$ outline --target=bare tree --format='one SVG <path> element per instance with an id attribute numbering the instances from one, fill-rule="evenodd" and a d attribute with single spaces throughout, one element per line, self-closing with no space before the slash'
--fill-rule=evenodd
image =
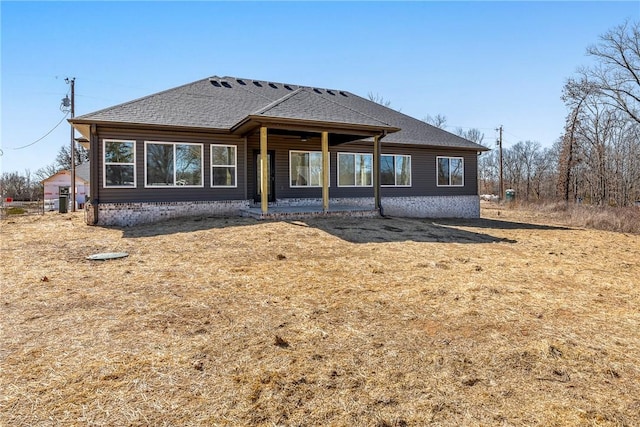
<path id="1" fill-rule="evenodd" d="M 384 107 L 391 108 L 391 101 L 389 100 L 384 99 L 384 97 L 380 95 L 376 92 L 375 95 L 373 92 L 369 92 L 367 96 L 369 100 L 384 106 Z"/>
<path id="2" fill-rule="evenodd" d="M 596 66 L 581 69 L 583 74 L 602 94 L 602 102 L 621 110 L 633 120 L 640 123 L 640 22 L 631 23 L 627 22 L 610 30 L 601 37 L 599 43 L 587 49 L 587 54 L 594 57 L 597 61 Z"/>
<path id="3" fill-rule="evenodd" d="M 42 181 L 47 178 L 55 174 L 61 170 L 63 169 L 58 166 L 59 165 L 53 164 L 49 164 L 51 165 L 48 165 L 38 169 L 35 173 L 35 177 L 40 181 Z"/>
<path id="4" fill-rule="evenodd" d="M 593 87 L 584 79 L 578 81 L 574 79 L 569 79 L 565 85 L 563 91 L 562 99 L 571 110 L 569 115 L 566 120 L 565 128 L 565 132 L 562 138 L 561 148 L 559 154 L 559 171 L 557 185 L 557 189 L 565 202 L 569 201 L 569 193 L 571 173 L 571 169 L 574 165 L 574 159 L 576 132 L 582 107 L 586 99 L 593 91 Z"/>
<path id="5" fill-rule="evenodd" d="M 56 164 L 62 169 L 70 170 L 71 166 L 71 148 L 66 145 L 62 145 L 56 157 Z M 76 144 L 75 150 L 75 166 L 86 162 L 89 160 L 88 151 L 84 149 L 81 145 Z"/>
<path id="6" fill-rule="evenodd" d="M 480 194 L 500 194 L 499 185 L 499 168 L 498 151 L 492 150 L 494 151 L 482 153 L 478 160 L 478 172 L 479 190 Z"/>
<path id="7" fill-rule="evenodd" d="M 531 178 L 531 184 L 534 195 L 537 200 L 554 198 L 556 193 L 555 188 L 557 169 L 556 167 L 558 155 L 558 146 L 544 149 L 536 155 L 533 161 L 533 172 Z"/>
<path id="8" fill-rule="evenodd" d="M 480 130 L 475 128 L 471 128 L 465 131 L 460 127 L 456 129 L 455 133 L 460 136 L 468 140 L 481 145 L 484 138 L 484 134 Z"/>
<path id="9" fill-rule="evenodd" d="M 441 129 L 445 129 L 447 120 L 446 116 L 439 114 L 435 116 L 428 115 L 421 121 L 423 121 L 433 126 L 437 127 Z"/>
<path id="10" fill-rule="evenodd" d="M 533 141 L 521 141 L 509 148 L 503 149 L 505 181 L 509 187 L 515 189 L 519 198 L 529 201 L 533 199 L 538 200 L 555 198 L 555 185 L 557 170 L 555 166 L 558 161 L 558 147 L 547 148 L 543 149 L 540 143 Z"/>
<path id="11" fill-rule="evenodd" d="M 39 198 L 42 192 L 42 185 L 38 182 L 33 182 L 31 178 L 31 173 L 29 169 L 26 169 L 23 175 L 17 172 L 3 173 L 0 177 L 0 186 L 3 192 L 2 197 L 10 197 L 16 200 L 26 201 L 31 200 L 35 200 Z"/>
<path id="12" fill-rule="evenodd" d="M 640 132 L 640 24 L 627 22 L 614 28 L 603 35 L 597 44 L 588 48 L 586 52 L 596 60 L 595 66 L 581 68 L 578 78 L 568 80 L 563 90 L 562 98 L 569 110 L 559 151 L 557 189 L 563 199 L 568 202 L 571 193 L 574 198 L 598 205 L 629 205 L 639 198 L 640 164 L 640 143 L 638 139 Z"/>

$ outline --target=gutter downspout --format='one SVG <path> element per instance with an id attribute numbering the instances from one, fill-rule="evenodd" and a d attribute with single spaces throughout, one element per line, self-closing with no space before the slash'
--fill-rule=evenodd
<path id="1" fill-rule="evenodd" d="M 97 225 L 99 221 L 98 215 L 99 215 L 98 203 L 99 197 L 98 193 L 99 189 L 99 170 L 100 166 L 99 161 L 99 154 L 97 132 L 97 126 L 93 123 L 90 129 L 90 141 L 89 145 L 90 153 L 90 189 L 91 203 L 93 211 L 93 220 L 91 225 Z"/>
<path id="2" fill-rule="evenodd" d="M 381 169 L 380 165 L 381 155 L 381 140 L 387 135 L 387 131 L 383 131 L 380 135 L 374 137 L 374 188 L 374 199 L 375 209 L 377 209 L 382 217 L 385 217 L 383 207 L 381 201 Z"/>
<path id="3" fill-rule="evenodd" d="M 244 171 L 243 175 L 244 183 L 244 197 L 245 201 L 248 200 L 248 184 L 247 180 L 248 176 L 248 166 L 249 162 L 248 147 L 248 138 L 246 135 L 244 138 L 243 151 L 244 149 Z"/>

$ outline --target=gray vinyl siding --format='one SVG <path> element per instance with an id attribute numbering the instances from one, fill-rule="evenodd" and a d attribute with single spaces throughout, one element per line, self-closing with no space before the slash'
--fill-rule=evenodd
<path id="1" fill-rule="evenodd" d="M 244 139 L 229 135 L 199 132 L 161 131 L 149 131 L 141 129 L 98 128 L 97 146 L 90 149 L 97 149 L 99 162 L 98 185 L 92 187 L 92 191 L 96 191 L 99 202 L 107 203 L 193 201 L 245 200 L 245 164 Z M 145 188 L 145 158 L 144 153 L 145 141 L 181 142 L 203 144 L 203 187 L 153 188 Z M 136 188 L 103 188 L 103 143 L 105 139 L 132 140 L 136 142 Z M 237 188 L 211 188 L 210 144 L 237 145 Z"/>
<path id="2" fill-rule="evenodd" d="M 400 145 L 382 142 L 382 154 L 411 155 L 412 182 L 410 187 L 381 187 L 382 197 L 477 195 L 477 152 L 473 151 Z M 299 138 L 268 135 L 268 150 L 273 151 L 275 155 L 276 183 L 275 190 L 277 199 L 292 198 L 322 198 L 322 189 L 317 187 L 309 188 L 291 188 L 289 181 L 289 151 L 321 151 L 320 137 L 311 138 L 303 143 Z M 338 187 L 337 182 L 337 156 L 338 152 L 365 153 L 373 153 L 373 146 L 371 142 L 358 141 L 352 143 L 330 146 L 330 184 L 329 193 L 331 198 L 348 197 L 374 197 L 374 187 Z M 437 156 L 464 157 L 464 187 L 436 187 L 436 160 Z M 260 149 L 258 136 L 254 135 L 248 138 L 248 150 L 249 158 L 247 179 L 249 199 L 254 197 L 256 180 L 253 154 Z"/>
<path id="3" fill-rule="evenodd" d="M 245 153 L 245 139 L 222 133 L 207 132 L 150 130 L 133 128 L 124 129 L 98 126 L 96 144 L 90 148 L 97 151 L 98 169 L 97 173 L 98 185 L 92 184 L 92 191 L 100 203 L 194 201 L 245 200 L 254 198 L 256 183 L 254 154 L 259 150 L 259 137 L 256 133 L 249 137 Z M 473 151 L 400 145 L 382 141 L 382 154 L 411 155 L 411 187 L 381 187 L 382 197 L 477 195 L 477 152 Z M 145 158 L 144 153 L 145 141 L 203 143 L 203 187 L 193 188 L 186 187 L 172 188 L 145 188 Z M 291 188 L 289 180 L 289 154 L 291 150 L 308 151 L 321 151 L 320 136 L 310 138 L 304 143 L 298 138 L 268 135 L 268 150 L 275 152 L 275 195 L 277 199 L 294 198 L 322 198 L 322 189 L 318 187 L 308 188 Z M 103 143 L 104 139 L 132 140 L 136 142 L 136 188 L 103 188 Z M 210 144 L 237 145 L 237 188 L 211 188 L 210 183 L 211 177 Z M 374 187 L 339 187 L 337 183 L 337 152 L 372 153 L 374 148 L 371 142 L 358 141 L 351 143 L 330 146 L 330 197 L 373 197 Z M 436 187 L 436 156 L 464 157 L 464 187 Z"/>

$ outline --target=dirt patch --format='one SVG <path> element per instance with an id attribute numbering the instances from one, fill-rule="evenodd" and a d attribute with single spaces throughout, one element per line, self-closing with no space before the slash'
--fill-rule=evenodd
<path id="1" fill-rule="evenodd" d="M 52 214 L 1 221 L 1 378 L 0 424 L 16 426 L 59 425 L 429 425 L 640 425 L 640 313 L 640 265 L 640 236 L 570 228 L 539 213 L 484 210 L 482 220 L 346 219 L 264 222 L 238 218 L 187 220 L 123 229 L 84 226 L 81 214 Z M 128 258 L 99 262 L 84 259 L 99 252 L 128 252 Z"/>

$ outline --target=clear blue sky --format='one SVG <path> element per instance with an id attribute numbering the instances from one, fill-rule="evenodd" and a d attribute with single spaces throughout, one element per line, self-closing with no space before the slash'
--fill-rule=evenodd
<path id="1" fill-rule="evenodd" d="M 563 83 L 579 66 L 591 63 L 584 50 L 603 33 L 626 20 L 640 20 L 640 2 L 333 2 L 311 3 L 283 2 L 0 2 L 1 23 L 1 143 L 0 172 L 35 170 L 53 162 L 62 144 L 69 144 L 70 130 L 66 121 L 41 142 L 24 149 L 14 149 L 35 141 L 54 127 L 63 116 L 59 109 L 61 99 L 69 92 L 64 77 L 76 77 L 76 115 L 84 114 L 213 75 L 226 75 L 346 90 L 365 96 L 371 91 L 391 101 L 391 106 L 422 120 L 426 115 L 445 114 L 449 131 L 459 126 L 480 128 L 485 134 L 484 144 L 493 148 L 496 136 L 495 128 L 504 124 L 506 147 L 522 140 L 535 140 L 548 147 L 561 135 L 566 111 L 560 99 Z"/>

